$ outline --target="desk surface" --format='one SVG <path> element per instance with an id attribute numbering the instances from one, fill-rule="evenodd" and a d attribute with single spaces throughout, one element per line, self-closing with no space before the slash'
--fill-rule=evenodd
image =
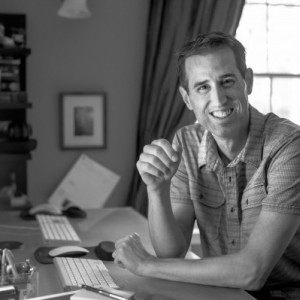
<path id="1" fill-rule="evenodd" d="M 128 290 L 132 290 L 136 292 L 135 299 L 160 300 L 183 300 L 204 299 L 241 300 L 254 299 L 243 290 L 189 284 L 136 276 L 125 270 L 120 268 L 111 262 L 104 262 L 118 285 Z M 107 240 L 115 241 L 124 236 L 135 232 L 139 233 L 146 248 L 151 252 L 153 252 L 148 232 L 147 220 L 133 209 L 126 207 L 120 208 L 107 208 L 98 210 L 88 211 L 88 217 L 85 219 L 70 219 L 74 227 L 82 240 L 82 246 L 89 247 L 96 246 L 100 241 Z M 47 265 L 39 264 L 34 257 L 34 251 L 43 245 L 41 233 L 38 225 L 36 221 L 25 221 L 18 218 L 19 212 L 15 211 L 2 211 L 0 214 L 0 241 L 10 241 L 14 240 L 23 242 L 24 244 L 21 249 L 13 251 L 17 261 L 23 261 L 28 258 L 39 268 L 40 276 L 40 295 L 44 295 L 62 292 L 62 288 L 58 279 L 55 268 L 53 264 Z M 91 257 L 95 258 L 94 254 L 92 252 Z"/>

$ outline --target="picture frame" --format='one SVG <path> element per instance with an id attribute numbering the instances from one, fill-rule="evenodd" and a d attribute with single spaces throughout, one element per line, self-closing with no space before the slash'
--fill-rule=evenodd
<path id="1" fill-rule="evenodd" d="M 106 148 L 106 95 L 102 92 L 97 93 L 61 93 L 60 97 L 61 105 L 61 145 L 62 149 L 105 148 Z"/>

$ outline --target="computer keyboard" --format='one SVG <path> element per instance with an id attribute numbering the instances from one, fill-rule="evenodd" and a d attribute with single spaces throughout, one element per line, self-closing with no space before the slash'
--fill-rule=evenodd
<path id="1" fill-rule="evenodd" d="M 55 257 L 53 260 L 58 274 L 63 287 L 65 291 L 78 289 L 82 285 L 87 285 L 95 287 L 112 288 L 119 288 L 117 284 L 115 283 L 108 270 L 102 261 L 97 259 L 78 258 L 72 257 Z"/>
<path id="2" fill-rule="evenodd" d="M 59 215 L 50 215 L 36 214 L 36 218 L 41 229 L 42 235 L 45 243 L 49 246 L 75 245 L 81 244 L 81 240 L 66 216 Z"/>

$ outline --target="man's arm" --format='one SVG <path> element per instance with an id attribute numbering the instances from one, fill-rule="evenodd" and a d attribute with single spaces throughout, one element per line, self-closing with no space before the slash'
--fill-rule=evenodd
<path id="1" fill-rule="evenodd" d="M 152 244 L 158 257 L 184 257 L 188 251 L 194 226 L 194 210 L 192 205 L 174 204 L 171 208 L 169 193 L 169 189 L 165 195 L 158 195 L 148 192 L 149 202 L 148 220 L 149 224 L 149 230 Z"/>
<path id="2" fill-rule="evenodd" d="M 179 281 L 183 281 L 211 285 L 242 288 L 249 290 L 256 290 L 262 287 L 270 273 L 299 227 L 300 223 L 300 219 L 298 215 L 290 215 L 263 211 L 249 239 L 247 246 L 238 253 L 193 261 L 178 260 L 175 264 L 173 259 L 165 260 L 156 260 L 146 263 L 142 275 Z"/>
<path id="3" fill-rule="evenodd" d="M 116 261 L 121 261 L 125 268 L 139 275 L 178 281 L 209 285 L 239 288 L 250 290 L 256 290 L 262 287 L 273 268 L 300 226 L 300 220 L 299 215 L 284 214 L 272 212 L 262 211 L 245 248 L 234 254 L 196 260 L 156 258 L 148 254 L 143 248 L 137 236 L 128 237 L 116 244 L 116 251 L 114 255 Z"/>
<path id="4" fill-rule="evenodd" d="M 166 140 L 154 140 L 150 145 L 145 146 L 138 162 L 137 167 L 142 178 L 147 187 L 149 202 L 148 216 L 150 235 L 152 243 L 158 257 L 184 257 L 189 247 L 192 232 L 194 223 L 194 212 L 192 206 L 188 205 L 176 205 L 176 219 L 170 202 L 170 185 L 171 179 L 177 170 L 181 159 L 181 149 L 174 147 Z"/>

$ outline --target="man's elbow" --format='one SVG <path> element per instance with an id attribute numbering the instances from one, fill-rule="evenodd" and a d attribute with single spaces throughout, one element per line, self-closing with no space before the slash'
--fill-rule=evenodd
<path id="1" fill-rule="evenodd" d="M 269 273 L 265 271 L 259 266 L 252 265 L 251 267 L 247 268 L 246 272 L 246 276 L 243 278 L 245 279 L 242 288 L 246 290 L 253 291 L 259 290 L 265 285 L 267 277 Z"/>

